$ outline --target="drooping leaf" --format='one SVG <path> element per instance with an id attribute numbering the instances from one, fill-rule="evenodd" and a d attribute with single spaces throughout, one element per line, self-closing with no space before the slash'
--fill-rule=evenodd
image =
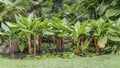
<path id="1" fill-rule="evenodd" d="M 5 35 L 5 33 L 1 32 L 0 31 L 0 35 L 3 36 Z"/>
<path id="2" fill-rule="evenodd" d="M 120 10 L 118 9 L 111 8 L 106 11 L 105 16 L 109 18 L 110 17 L 120 15 Z"/>
<path id="3" fill-rule="evenodd" d="M 103 36 L 105 37 L 99 38 L 98 42 L 98 46 L 101 48 L 104 48 L 107 43 L 107 36 Z"/>
<path id="4" fill-rule="evenodd" d="M 118 36 L 109 35 L 108 38 L 108 39 L 116 42 L 120 42 L 120 37 Z"/>
<path id="5" fill-rule="evenodd" d="M 103 15 L 106 11 L 109 6 L 110 5 L 102 5 L 99 9 L 98 7 L 98 11 L 97 9 L 99 15 Z"/>
<path id="6" fill-rule="evenodd" d="M 82 47 L 82 51 L 83 51 L 88 48 L 88 46 L 90 42 L 87 38 L 84 42 Z"/>
<path id="7" fill-rule="evenodd" d="M 17 25 L 10 22 L 6 22 L 7 25 L 12 28 L 17 27 Z"/>
<path id="8" fill-rule="evenodd" d="M 8 26 L 4 23 L 1 24 L 2 29 L 6 32 L 9 32 L 10 30 Z"/>
<path id="9" fill-rule="evenodd" d="M 19 46 L 20 52 L 23 52 L 25 48 L 26 47 L 24 42 L 22 41 L 21 40 Z"/>
<path id="10" fill-rule="evenodd" d="M 16 8 L 20 9 L 24 9 L 25 10 L 29 8 L 29 4 L 28 0 L 16 0 L 15 2 Z"/>
<path id="11" fill-rule="evenodd" d="M 66 37 L 68 35 L 65 33 L 58 33 L 57 36 L 60 37 Z"/>

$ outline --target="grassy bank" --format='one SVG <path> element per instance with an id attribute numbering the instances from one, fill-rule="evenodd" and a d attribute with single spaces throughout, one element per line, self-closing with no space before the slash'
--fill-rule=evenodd
<path id="1" fill-rule="evenodd" d="M 18 60 L 12 59 L 0 58 L 0 68 L 120 68 L 120 55 L 102 55 L 102 56 L 86 57 L 76 57 L 68 59 L 54 58 L 45 59 L 37 60 L 33 60 L 35 59 L 31 60 Z"/>

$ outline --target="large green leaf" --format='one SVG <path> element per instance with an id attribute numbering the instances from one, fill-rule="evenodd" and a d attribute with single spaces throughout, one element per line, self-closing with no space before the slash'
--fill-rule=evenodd
<path id="1" fill-rule="evenodd" d="M 26 34 L 32 34 L 34 33 L 30 30 L 24 29 L 22 29 L 20 30 Z"/>
<path id="2" fill-rule="evenodd" d="M 21 52 L 23 52 L 26 47 L 24 42 L 23 41 L 22 39 L 19 44 L 20 53 Z"/>
<path id="3" fill-rule="evenodd" d="M 15 2 L 16 8 L 20 9 L 24 9 L 25 10 L 29 8 L 29 1 L 27 0 L 16 0 Z"/>
<path id="4" fill-rule="evenodd" d="M 6 22 L 7 25 L 12 28 L 17 27 L 19 27 L 14 23 L 10 22 Z"/>
<path id="5" fill-rule="evenodd" d="M 77 43 L 80 36 L 82 35 L 86 35 L 88 31 L 86 29 L 88 28 L 86 28 L 88 21 L 87 21 L 80 23 L 79 21 L 77 22 L 76 23 L 73 28 L 74 28 L 73 34 L 73 38 L 74 42 L 76 42 Z"/>
<path id="6" fill-rule="evenodd" d="M 110 35 L 109 34 L 108 39 L 116 42 L 120 42 L 120 37 L 118 36 Z"/>
<path id="7" fill-rule="evenodd" d="M 78 29 L 78 33 L 77 31 L 78 35 L 85 34 L 86 34 L 86 28 L 88 21 L 84 21 L 86 22 L 82 22 L 82 23 Z"/>
<path id="8" fill-rule="evenodd" d="M 9 32 L 10 30 L 8 26 L 4 23 L 3 24 L 2 22 L 1 27 L 5 32 Z"/>
<path id="9" fill-rule="evenodd" d="M 99 6 L 101 7 L 97 9 L 99 15 L 103 15 L 107 9 L 110 5 L 101 5 L 103 6 Z"/>
<path id="10" fill-rule="evenodd" d="M 83 51 L 88 48 L 88 46 L 90 42 L 90 40 L 86 39 L 83 44 L 84 45 L 80 47 L 82 47 L 82 51 Z"/>
<path id="11" fill-rule="evenodd" d="M 73 34 L 73 37 L 72 37 L 74 41 L 74 43 L 77 43 L 79 40 L 79 36 L 75 31 Z"/>
<path id="12" fill-rule="evenodd" d="M 98 45 L 100 48 L 104 48 L 107 43 L 107 36 L 105 36 L 98 39 Z"/>
<path id="13" fill-rule="evenodd" d="M 5 34 L 6 33 L 0 32 L 0 36 L 4 36 Z"/>
<path id="14" fill-rule="evenodd" d="M 109 18 L 110 17 L 120 15 L 120 10 L 118 9 L 111 8 L 106 11 L 105 16 Z"/>
<path id="15" fill-rule="evenodd" d="M 60 37 L 66 37 L 67 35 L 67 33 L 58 33 L 57 36 Z"/>

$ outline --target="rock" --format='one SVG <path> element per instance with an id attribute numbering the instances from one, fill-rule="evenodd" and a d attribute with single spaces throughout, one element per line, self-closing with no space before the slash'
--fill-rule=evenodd
<path id="1" fill-rule="evenodd" d="M 6 54 L 9 54 L 9 47 L 7 47 L 5 51 Z"/>
<path id="2" fill-rule="evenodd" d="M 4 52 L 4 49 L 1 45 L 0 48 L 0 54 Z"/>
<path id="3" fill-rule="evenodd" d="M 15 39 L 14 41 L 13 39 L 12 45 L 13 53 L 17 53 L 20 52 L 19 45 L 19 39 Z M 5 53 L 8 53 L 6 54 L 10 53 L 9 50 L 10 48 L 8 47 L 10 46 L 6 47 Z"/>

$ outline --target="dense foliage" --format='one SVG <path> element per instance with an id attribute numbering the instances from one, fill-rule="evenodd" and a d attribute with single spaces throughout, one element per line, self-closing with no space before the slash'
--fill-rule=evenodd
<path id="1" fill-rule="evenodd" d="M 119 47 L 120 41 L 120 17 L 119 19 L 120 13 L 120 4 L 119 6 L 120 1 L 118 0 L 4 0 L 0 0 L 0 40 L 1 44 L 8 40 L 9 44 L 9 53 L 12 55 L 14 52 L 12 46 L 12 41 L 16 39 L 19 39 L 19 47 L 20 51 L 25 53 L 27 48 L 28 50 L 28 54 L 32 54 L 34 51 L 34 55 L 38 54 L 42 55 L 42 53 L 47 47 L 43 49 L 42 41 L 45 39 L 52 41 L 46 43 L 52 43 L 52 44 L 57 47 L 53 47 L 50 45 L 48 46 L 52 48 L 54 52 L 63 52 L 67 51 L 64 46 L 66 40 L 68 40 L 73 44 L 66 44 L 72 46 L 68 48 L 73 48 L 72 52 L 74 52 L 78 55 L 86 55 L 89 53 L 95 53 L 99 54 L 104 53 L 120 53 L 120 45 Z"/>

